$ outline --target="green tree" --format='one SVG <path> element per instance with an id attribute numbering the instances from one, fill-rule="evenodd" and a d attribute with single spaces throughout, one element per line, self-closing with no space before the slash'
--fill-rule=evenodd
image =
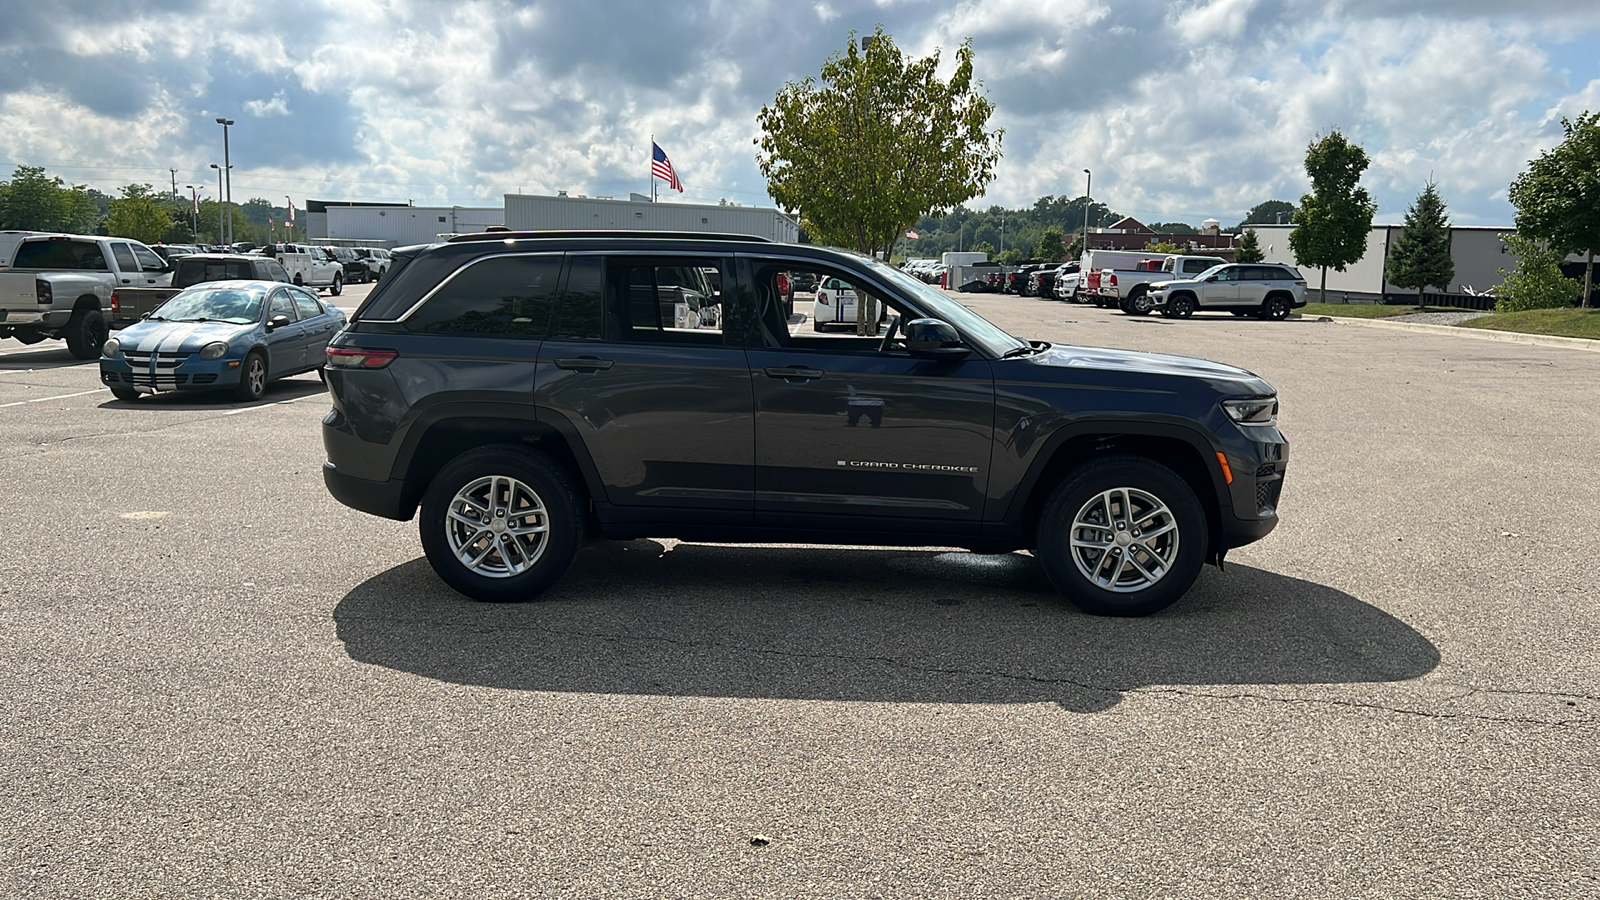
<path id="1" fill-rule="evenodd" d="M 1199 229 L 1186 223 L 1180 222 L 1168 222 L 1164 223 L 1158 222 L 1150 225 L 1151 230 L 1159 234 L 1168 235 L 1193 235 L 1199 233 Z"/>
<path id="2" fill-rule="evenodd" d="M 1040 260 L 1053 262 L 1059 261 L 1065 256 L 1064 234 L 1060 228 L 1052 225 L 1045 228 L 1039 240 L 1036 255 Z"/>
<path id="3" fill-rule="evenodd" d="M 1158 254 L 1180 254 L 1185 252 L 1186 248 L 1174 242 L 1168 241 L 1148 241 L 1144 249 L 1150 252 Z"/>
<path id="4" fill-rule="evenodd" d="M 1320 301 L 1326 303 L 1326 274 L 1329 267 L 1341 272 L 1364 255 L 1376 205 L 1358 181 L 1370 162 L 1365 151 L 1335 131 L 1321 139 L 1310 142 L 1305 159 L 1305 168 L 1312 184 L 1312 193 L 1303 195 L 1293 217 L 1296 228 L 1290 233 L 1289 242 L 1298 264 L 1317 267 L 1321 270 Z"/>
<path id="5" fill-rule="evenodd" d="M 1451 232 L 1445 205 L 1434 183 L 1430 180 L 1406 214 L 1403 231 L 1395 242 L 1385 263 L 1385 277 L 1397 286 L 1417 289 L 1417 308 L 1423 308 L 1423 291 L 1429 284 L 1446 291 L 1455 273 L 1451 249 Z"/>
<path id="6" fill-rule="evenodd" d="M 1497 297 L 1496 310 L 1500 312 L 1514 312 L 1530 309 L 1567 307 L 1579 297 L 1582 287 L 1576 279 L 1565 277 L 1559 267 L 1567 254 L 1528 237 L 1514 233 L 1499 235 L 1517 258 L 1516 270 L 1509 272 L 1503 268 L 1498 271 L 1504 281 L 1490 290 Z"/>
<path id="7" fill-rule="evenodd" d="M 131 184 L 121 188 L 122 198 L 111 201 L 106 223 L 109 235 L 132 238 L 148 244 L 162 240 L 174 222 L 166 206 L 154 193 L 151 184 Z"/>
<path id="8" fill-rule="evenodd" d="M 926 215 L 951 210 L 980 193 L 993 177 L 1004 131 L 986 128 L 994 109 L 973 77 L 972 41 L 962 43 L 948 81 L 939 78 L 940 52 L 921 59 L 907 59 L 880 25 L 858 48 L 853 30 L 846 49 L 824 61 L 819 78 L 786 83 L 759 115 L 758 162 L 770 195 L 782 209 L 795 213 L 815 242 L 853 248 L 868 255 L 891 249 L 896 238 Z M 860 303 L 863 318 L 870 312 Z"/>
<path id="9" fill-rule="evenodd" d="M 70 191 L 59 177 L 47 176 L 43 167 L 19 165 L 14 169 L 11 180 L 6 186 L 0 210 L 0 228 L 7 229 L 45 231 L 67 231 L 71 215 Z"/>
<path id="10" fill-rule="evenodd" d="M 1234 231 L 1242 230 L 1246 226 L 1252 224 L 1281 224 L 1291 222 L 1295 209 L 1294 205 L 1288 201 L 1276 200 L 1268 200 L 1252 208 Z"/>
<path id="11" fill-rule="evenodd" d="M 1013 246 L 1000 254 L 999 260 L 1002 264 L 1009 265 L 1015 265 L 1021 261 L 1022 257 L 1022 253 Z"/>
<path id="12" fill-rule="evenodd" d="M 992 258 L 996 252 L 993 245 L 986 241 L 981 241 L 971 248 L 973 252 L 982 252 L 987 254 Z"/>
<path id="13" fill-rule="evenodd" d="M 1246 228 L 1235 251 L 1234 261 L 1238 263 L 1258 263 L 1264 261 L 1265 255 L 1259 243 L 1256 230 L 1252 228 Z"/>
<path id="14" fill-rule="evenodd" d="M 1594 253 L 1600 246 L 1600 113 L 1585 112 L 1574 121 L 1563 117 L 1562 124 L 1566 137 L 1557 147 L 1540 155 L 1510 184 L 1510 200 L 1517 208 L 1515 221 L 1519 235 L 1547 242 L 1551 250 L 1562 254 L 1587 253 L 1587 263 L 1582 293 L 1584 307 L 1590 306 L 1594 282 Z"/>

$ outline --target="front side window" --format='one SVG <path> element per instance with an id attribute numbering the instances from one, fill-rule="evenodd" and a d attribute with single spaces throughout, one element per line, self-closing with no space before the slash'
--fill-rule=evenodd
<path id="1" fill-rule="evenodd" d="M 541 338 L 547 335 L 560 272 L 561 257 L 557 255 L 519 255 L 482 258 L 462 268 L 442 284 L 424 304 L 405 321 L 406 328 L 415 332 Z"/>
<path id="2" fill-rule="evenodd" d="M 293 302 L 290 298 L 287 291 L 283 289 L 275 290 L 269 300 L 268 321 L 279 316 L 286 316 L 292 323 L 297 317 Z"/>

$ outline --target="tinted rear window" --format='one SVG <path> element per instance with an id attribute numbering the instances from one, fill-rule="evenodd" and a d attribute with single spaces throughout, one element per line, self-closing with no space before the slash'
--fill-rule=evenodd
<path id="1" fill-rule="evenodd" d="M 172 286 L 181 288 L 207 282 L 240 279 L 252 279 L 256 277 L 249 260 L 224 260 L 184 257 L 177 260 Z"/>
<path id="2" fill-rule="evenodd" d="M 520 337 L 544 337 L 548 331 L 561 263 L 561 255 L 491 257 L 466 267 L 447 280 L 427 302 L 405 321 L 406 329 L 417 332 L 489 335 Z"/>
<path id="3" fill-rule="evenodd" d="M 108 271 L 108 267 L 97 243 L 86 241 L 60 240 L 25 241 L 18 246 L 12 263 L 13 267 L 21 269 L 42 269 Z"/>

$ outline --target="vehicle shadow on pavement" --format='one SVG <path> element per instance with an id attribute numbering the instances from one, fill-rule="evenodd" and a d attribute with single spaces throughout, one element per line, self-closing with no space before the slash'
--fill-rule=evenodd
<path id="1" fill-rule="evenodd" d="M 166 391 L 142 396 L 136 400 L 126 401 L 109 398 L 99 406 L 110 409 L 189 410 L 221 409 L 260 406 L 326 393 L 326 388 L 314 375 L 309 378 L 294 376 L 270 383 L 263 397 L 256 401 L 241 401 L 229 390 L 201 391 Z"/>
<path id="2" fill-rule="evenodd" d="M 473 603 L 444 586 L 421 557 L 382 573 L 354 588 L 333 610 L 338 634 L 353 659 L 452 683 L 535 691 L 885 702 L 1023 703 L 1055 702 L 1072 711 L 1095 712 L 1115 706 L 1124 691 L 1150 685 L 1259 685 L 1382 682 L 1414 679 L 1436 668 L 1440 653 L 1425 637 L 1391 616 L 1336 589 L 1243 566 L 1206 570 L 1185 599 L 1163 613 L 1140 620 L 1085 616 L 1058 600 L 1033 557 L 899 549 L 763 548 L 679 544 L 669 551 L 653 540 L 587 546 L 566 576 L 539 602 L 503 605 Z"/>
<path id="3" fill-rule="evenodd" d="M 98 358 L 84 359 L 77 359 L 62 345 L 58 344 L 53 347 L 45 347 L 34 350 L 10 351 L 0 355 L 0 371 L 20 371 L 53 369 L 89 365 L 98 365 Z"/>

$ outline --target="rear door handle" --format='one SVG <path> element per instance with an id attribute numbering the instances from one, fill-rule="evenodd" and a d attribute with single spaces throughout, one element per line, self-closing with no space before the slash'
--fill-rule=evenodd
<path id="1" fill-rule="evenodd" d="M 578 358 L 564 358 L 553 361 L 558 368 L 583 372 L 591 372 L 610 369 L 614 366 L 614 360 L 602 359 L 595 357 L 580 357 Z"/>
<path id="2" fill-rule="evenodd" d="M 769 377 L 788 381 L 792 383 L 819 379 L 826 375 L 823 371 L 804 367 L 792 366 L 790 367 L 768 367 L 764 369 L 765 374 Z"/>

